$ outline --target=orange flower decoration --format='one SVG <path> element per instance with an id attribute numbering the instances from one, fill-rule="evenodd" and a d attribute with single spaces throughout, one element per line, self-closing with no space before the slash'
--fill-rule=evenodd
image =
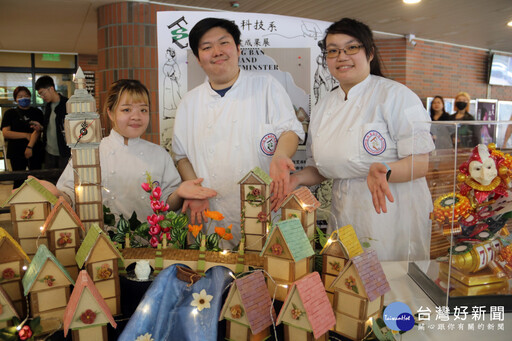
<path id="1" fill-rule="evenodd" d="M 219 212 L 215 211 L 205 210 L 205 216 L 211 219 L 218 221 L 220 221 L 224 219 L 224 216 Z"/>
<path id="2" fill-rule="evenodd" d="M 189 232 L 192 232 L 192 235 L 195 237 L 197 237 L 198 233 L 202 230 L 203 226 L 202 224 L 200 225 L 190 225 L 189 223 L 188 228 L 189 226 Z"/>
<path id="3" fill-rule="evenodd" d="M 232 224 L 228 226 L 230 227 L 225 228 L 221 227 L 215 227 L 215 233 L 217 233 L 222 239 L 229 240 L 233 239 L 233 236 L 231 232 Z"/>

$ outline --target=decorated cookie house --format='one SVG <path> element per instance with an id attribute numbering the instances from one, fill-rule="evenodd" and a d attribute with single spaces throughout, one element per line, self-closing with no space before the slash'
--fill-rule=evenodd
<path id="1" fill-rule="evenodd" d="M 76 254 L 75 260 L 80 269 L 85 268 L 100 293 L 114 316 L 120 314 L 120 293 L 119 270 L 118 262 L 122 257 L 118 250 L 113 244 L 105 232 L 104 233 L 98 225 L 92 224 Z"/>
<path id="2" fill-rule="evenodd" d="M 334 302 L 334 309 L 336 317 L 336 325 L 335 329 L 337 333 L 354 340 L 360 340 L 364 339 L 366 328 L 372 324 L 372 318 L 380 317 L 382 313 L 384 298 L 384 294 L 391 290 L 378 258 L 375 250 L 368 250 L 350 259 L 338 276 L 333 282 L 331 287 L 335 289 Z"/>
<path id="3" fill-rule="evenodd" d="M 0 228 L 0 286 L 5 292 L 14 306 L 19 315 L 26 315 L 26 306 L 22 281 L 25 271 L 30 263 L 30 259 L 20 246 L 9 233 L 2 228 Z"/>
<path id="4" fill-rule="evenodd" d="M 51 251 L 70 274 L 73 279 L 76 279 L 78 274 L 78 268 L 75 260 L 75 256 L 80 246 L 80 233 L 85 233 L 84 227 L 79 218 L 68 203 L 61 197 L 54 206 L 46 220 L 43 226 L 43 231 L 46 235 L 48 239 L 48 248 Z"/>
<path id="5" fill-rule="evenodd" d="M 0 286 L 0 329 L 8 326 L 12 325 L 12 318 L 15 317 L 20 318 L 10 298 L 7 294 L 5 290 Z"/>
<path id="6" fill-rule="evenodd" d="M 260 270 L 244 277 L 236 279 L 232 284 L 220 314 L 220 320 L 227 319 L 226 332 L 226 339 L 235 341 L 256 340 L 264 340 L 271 336 L 269 328 L 276 319 L 276 315 L 272 303 L 271 298 L 268 292 L 263 273 Z"/>
<path id="7" fill-rule="evenodd" d="M 328 331 L 334 326 L 336 322 L 332 307 L 327 296 L 322 282 L 320 276 L 317 272 L 313 272 L 294 282 L 279 313 L 277 324 L 284 323 L 284 340 L 291 341 L 328 340 Z"/>
<path id="8" fill-rule="evenodd" d="M 268 174 L 258 167 L 255 167 L 239 181 L 240 189 L 241 209 L 242 215 L 241 220 L 245 237 L 245 247 L 247 251 L 253 251 L 260 252 L 266 240 L 265 237 L 267 233 L 268 223 L 270 219 L 270 184 L 272 180 Z"/>
<path id="9" fill-rule="evenodd" d="M 305 231 L 308 238 L 311 242 L 311 243 L 314 248 L 314 238 L 316 223 L 316 211 L 320 206 L 320 202 L 318 201 L 307 187 L 300 187 L 289 194 L 285 199 L 281 205 L 281 219 L 284 220 L 292 218 L 298 218 L 300 221 Z"/>
<path id="10" fill-rule="evenodd" d="M 13 237 L 17 240 L 24 251 L 31 257 L 37 252 L 37 245 L 43 244 L 47 245 L 48 242 L 46 236 L 41 233 L 42 227 L 51 210 L 51 206 L 57 202 L 57 198 L 45 188 L 34 178 L 27 179 L 18 189 L 16 189 L 6 201 L 3 206 L 10 204 L 11 219 L 13 226 Z"/>
<path id="11" fill-rule="evenodd" d="M 324 283 L 327 294 L 332 305 L 334 301 L 334 288 L 331 287 L 332 282 L 335 280 L 350 258 L 358 255 L 364 252 L 353 228 L 351 225 L 347 225 L 332 232 L 324 247 L 320 252 L 322 259 L 322 280 Z"/>
<path id="12" fill-rule="evenodd" d="M 260 255 L 264 257 L 264 269 L 275 281 L 268 281 L 269 292 L 273 295 L 276 288 L 276 300 L 283 301 L 291 284 L 298 279 L 310 273 L 312 258 L 314 252 L 298 218 L 294 218 L 288 220 L 280 221 L 273 227 L 261 252 Z"/>
<path id="13" fill-rule="evenodd" d="M 64 315 L 63 323 L 64 331 L 65 338 L 71 328 L 72 332 L 72 337 L 74 341 L 87 340 L 104 341 L 108 341 L 107 328 L 109 322 L 115 329 L 117 325 L 106 303 L 95 286 L 87 271 L 82 270 L 79 274 Z"/>
<path id="14" fill-rule="evenodd" d="M 45 245 L 40 245 L 22 280 L 24 289 L 25 296 L 29 295 L 31 317 L 39 316 L 41 319 L 41 325 L 44 331 L 48 331 L 57 328 L 62 320 L 70 295 L 70 285 L 74 285 L 74 281 L 66 270 L 49 250 Z"/>

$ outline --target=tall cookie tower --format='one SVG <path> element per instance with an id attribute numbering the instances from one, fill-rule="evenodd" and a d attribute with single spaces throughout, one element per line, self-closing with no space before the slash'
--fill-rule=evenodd
<path id="1" fill-rule="evenodd" d="M 103 216 L 101 190 L 101 175 L 99 151 L 99 146 L 101 139 L 101 124 L 98 113 L 96 111 L 96 103 L 94 97 L 89 94 L 86 89 L 85 77 L 83 72 L 79 66 L 75 77 L 76 89 L 73 96 L 71 96 L 67 103 L 67 113 L 65 123 L 65 132 L 67 145 L 71 148 L 72 159 L 74 171 L 75 199 L 75 209 L 87 232 L 91 224 L 95 223 L 103 228 Z"/>

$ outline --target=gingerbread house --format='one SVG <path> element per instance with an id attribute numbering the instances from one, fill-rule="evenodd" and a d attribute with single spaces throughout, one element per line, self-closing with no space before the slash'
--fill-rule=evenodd
<path id="1" fill-rule="evenodd" d="M 291 284 L 298 279 L 310 273 L 311 265 L 313 261 L 314 252 L 302 226 L 298 218 L 291 219 L 278 222 L 272 229 L 262 250 L 260 256 L 265 257 L 264 266 L 265 271 L 274 279 L 268 283 L 270 295 L 272 295 L 276 292 L 276 299 L 283 301 Z"/>
<path id="2" fill-rule="evenodd" d="M 329 340 L 328 333 L 329 329 L 335 325 L 336 321 L 332 308 L 323 286 L 320 276 L 317 272 L 313 272 L 295 282 L 290 290 L 282 307 L 277 320 L 277 324 L 284 323 L 284 340 L 289 341 Z"/>
<path id="3" fill-rule="evenodd" d="M 74 285 L 74 281 L 70 275 L 45 245 L 40 245 L 22 280 L 25 296 L 30 295 L 30 310 L 33 317 L 39 316 L 41 319 L 41 325 L 44 332 L 58 328 L 61 321 L 70 296 L 70 285 Z"/>
<path id="4" fill-rule="evenodd" d="M 77 281 L 72 293 L 67 307 L 65 311 L 63 324 L 64 328 L 64 336 L 67 336 L 69 329 L 72 329 L 72 337 L 74 341 L 85 340 L 108 340 L 107 329 L 108 322 L 116 329 L 117 325 L 106 303 L 95 286 L 87 271 L 83 270 L 79 274 Z"/>
<path id="5" fill-rule="evenodd" d="M 76 255 L 75 260 L 81 270 L 84 266 L 96 287 L 104 299 L 113 315 L 117 315 L 121 313 L 120 308 L 120 293 L 119 270 L 118 261 L 122 260 L 122 256 L 106 234 L 101 229 L 97 224 L 92 224 Z"/>
<path id="6" fill-rule="evenodd" d="M 57 202 L 57 198 L 34 178 L 28 179 L 17 189 L 11 195 L 2 206 L 10 205 L 11 220 L 13 225 L 13 236 L 20 244 L 23 250 L 27 253 L 29 257 L 33 257 L 37 250 L 37 245 L 43 244 L 48 245 L 47 237 L 41 233 L 42 227 L 49 214 L 52 205 Z"/>
<path id="7" fill-rule="evenodd" d="M 4 289 L 0 285 L 0 328 L 4 328 L 12 325 L 12 318 L 15 317 L 20 318 L 10 298 Z"/>
<path id="8" fill-rule="evenodd" d="M 292 218 L 299 218 L 308 238 L 311 242 L 314 248 L 314 238 L 316 223 L 316 211 L 321 205 L 319 201 L 318 201 L 307 187 L 300 187 L 289 194 L 285 199 L 281 205 L 281 219 L 284 220 Z"/>
<path id="9" fill-rule="evenodd" d="M 322 256 L 322 279 L 324 283 L 327 294 L 332 304 L 334 301 L 334 289 L 330 287 L 332 283 L 337 277 L 348 261 L 350 259 L 364 252 L 353 228 L 351 225 L 346 225 L 332 232 L 326 244 L 320 252 Z"/>
<path id="10" fill-rule="evenodd" d="M 375 250 L 367 250 L 361 254 L 352 258 L 346 265 L 334 281 L 331 286 L 335 290 L 334 301 L 334 308 L 336 316 L 336 325 L 335 329 L 337 333 L 354 340 L 361 340 L 364 338 L 366 329 L 371 326 L 373 318 L 381 317 L 385 293 L 391 290 L 378 258 Z"/>
<path id="11" fill-rule="evenodd" d="M 241 220 L 242 230 L 245 235 L 245 243 L 247 251 L 260 251 L 264 245 L 270 218 L 270 184 L 272 180 L 268 174 L 258 167 L 255 167 L 239 181 L 240 188 L 241 210 Z"/>
<path id="12" fill-rule="evenodd" d="M 270 337 L 269 327 L 275 320 L 276 316 L 268 290 L 266 285 L 264 275 L 260 270 L 247 276 L 235 280 L 232 285 L 220 314 L 220 320 L 227 319 L 226 334 L 226 339 L 235 341 L 256 340 L 264 340 Z"/>
<path id="13" fill-rule="evenodd" d="M 22 315 L 26 315 L 26 305 L 23 290 L 22 279 L 30 261 L 28 255 L 22 250 L 20 246 L 9 233 L 0 227 L 0 286 L 6 293 L 10 300 L 13 304 L 18 314 Z"/>
<path id="14" fill-rule="evenodd" d="M 75 260 L 75 256 L 80 246 L 80 231 L 85 232 L 84 227 L 78 216 L 67 202 L 61 197 L 52 209 L 43 226 L 43 233 L 45 233 L 48 239 L 48 247 L 50 250 L 71 275 L 73 279 L 76 279 L 78 274 L 78 268 Z"/>

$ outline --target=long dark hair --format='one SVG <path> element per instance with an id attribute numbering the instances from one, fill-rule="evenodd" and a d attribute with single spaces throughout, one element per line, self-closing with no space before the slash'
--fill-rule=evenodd
<path id="1" fill-rule="evenodd" d="M 323 41 L 323 46 L 326 47 L 326 39 L 329 34 L 346 34 L 359 40 L 364 47 L 367 59 L 373 54 L 373 58 L 370 64 L 370 74 L 384 77 L 381 68 L 381 62 L 377 47 L 375 44 L 371 29 L 365 24 L 354 19 L 348 18 L 343 18 L 332 24 L 326 29 Z"/>
<path id="2" fill-rule="evenodd" d="M 446 114 L 449 114 L 446 111 L 445 107 L 445 103 L 443 97 L 436 95 L 433 99 L 431 103 L 430 110 L 431 119 L 433 120 L 435 113 L 435 112 L 432 105 L 433 101 L 437 98 L 440 99 L 443 105 L 442 112 L 443 110 L 441 117 Z"/>

